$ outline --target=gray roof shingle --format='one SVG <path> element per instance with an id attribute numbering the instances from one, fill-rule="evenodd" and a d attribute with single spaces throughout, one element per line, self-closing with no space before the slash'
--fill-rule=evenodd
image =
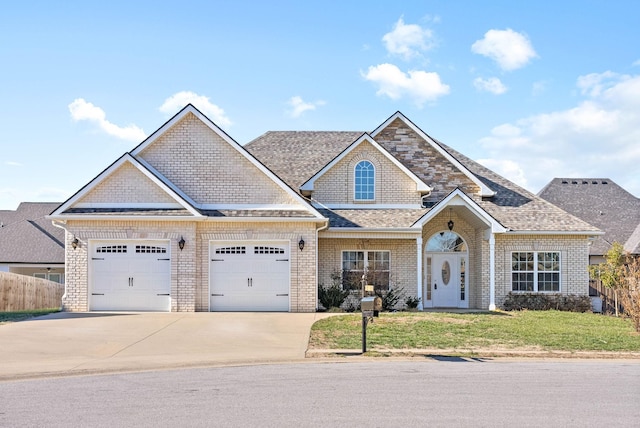
<path id="1" fill-rule="evenodd" d="M 520 187 L 442 143 L 433 140 L 496 193 L 495 197 L 482 199 L 474 195 L 470 195 L 479 205 L 504 226 L 512 230 L 537 231 L 596 232 L 597 228 Z M 289 185 L 296 190 L 312 176 L 355 141 L 363 132 L 351 132 L 307 131 L 301 132 L 277 131 L 264 134 L 246 145 L 247 150 Z M 350 224 L 390 227 L 405 227 L 399 211 L 395 212 L 397 221 L 388 216 L 389 210 L 351 210 L 347 212 L 333 210 L 333 214 L 323 211 L 331 220 L 332 227 L 354 227 Z M 384 141 L 376 139 L 381 145 L 427 184 L 431 184 L 429 172 L 421 166 L 428 163 L 424 160 L 417 160 L 422 156 L 425 160 L 428 153 L 433 153 L 433 147 L 421 137 L 413 138 L 413 147 L 409 147 L 412 156 L 406 157 L 407 147 L 403 147 L 402 154 L 394 153 L 393 141 Z M 451 184 L 452 188 L 443 189 L 441 199 L 458 185 Z M 410 218 L 413 214 L 412 209 L 405 214 Z"/>
<path id="2" fill-rule="evenodd" d="M 613 242 L 618 242 L 624 245 L 625 249 L 634 254 L 640 254 L 640 199 L 631 194 L 608 178 L 555 178 L 539 192 L 539 196 L 543 198 L 602 230 L 606 233 L 595 240 L 590 249 L 591 255 L 602 255 L 608 250 Z"/>
<path id="3" fill-rule="evenodd" d="M 15 211 L 5 210 L 0 210 L 0 252 L 0 263 L 47 264 L 61 264 L 65 263 L 64 248 L 64 230 L 53 225 L 51 221 L 46 218 L 60 203 L 42 203 L 22 202 Z"/>

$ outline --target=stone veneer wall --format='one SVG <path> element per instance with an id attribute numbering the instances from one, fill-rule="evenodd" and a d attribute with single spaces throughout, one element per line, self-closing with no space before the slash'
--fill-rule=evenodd
<path id="1" fill-rule="evenodd" d="M 459 170 L 448 160 L 410 128 L 405 125 L 400 119 L 396 119 L 376 136 L 375 140 L 390 152 L 411 170 L 415 173 L 428 185 L 433 187 L 432 195 L 435 201 L 442 198 L 458 187 L 465 193 L 469 195 L 476 194 L 479 190 L 477 185 L 470 180 L 466 175 Z"/>

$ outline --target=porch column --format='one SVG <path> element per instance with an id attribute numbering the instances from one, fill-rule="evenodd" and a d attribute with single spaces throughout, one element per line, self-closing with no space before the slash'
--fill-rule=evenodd
<path id="1" fill-rule="evenodd" d="M 489 240 L 490 252 L 489 257 L 490 255 L 490 279 L 490 291 L 489 289 L 490 295 L 489 310 L 496 310 L 495 299 L 495 233 L 491 232 Z"/>
<path id="2" fill-rule="evenodd" d="M 423 262 L 422 246 L 423 240 L 422 236 L 418 236 L 416 240 L 417 248 L 417 276 L 416 280 L 417 286 L 417 297 L 420 299 L 418 303 L 418 309 L 421 310 L 423 309 L 422 297 L 423 295 L 422 290 L 423 266 L 422 262 Z"/>

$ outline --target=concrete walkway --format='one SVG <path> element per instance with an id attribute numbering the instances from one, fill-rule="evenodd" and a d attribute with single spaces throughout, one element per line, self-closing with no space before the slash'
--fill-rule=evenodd
<path id="1" fill-rule="evenodd" d="M 5 380 L 35 377 L 145 370 L 210 365 L 226 365 L 304 360 L 312 323 L 327 315 L 316 313 L 301 314 L 281 313 L 57 313 L 20 322 L 0 325 L 0 380 Z"/>

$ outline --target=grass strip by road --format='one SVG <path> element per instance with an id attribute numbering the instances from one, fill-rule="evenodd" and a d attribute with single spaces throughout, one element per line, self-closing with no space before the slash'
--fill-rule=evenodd
<path id="1" fill-rule="evenodd" d="M 0 324 L 21 321 L 35 317 L 45 315 L 52 313 L 59 312 L 59 309 L 55 308 L 48 309 L 31 310 L 23 311 L 0 312 Z"/>
<path id="2" fill-rule="evenodd" d="M 550 351 L 567 351 L 640 352 L 640 335 L 634 331 L 631 320 L 596 314 L 553 311 L 519 311 L 515 312 L 460 313 L 420 312 L 381 313 L 367 328 L 367 343 L 370 350 L 395 349 L 464 349 Z M 330 317 L 320 320 L 312 326 L 309 349 L 360 349 L 362 344 L 362 315 L 358 313 Z"/>

